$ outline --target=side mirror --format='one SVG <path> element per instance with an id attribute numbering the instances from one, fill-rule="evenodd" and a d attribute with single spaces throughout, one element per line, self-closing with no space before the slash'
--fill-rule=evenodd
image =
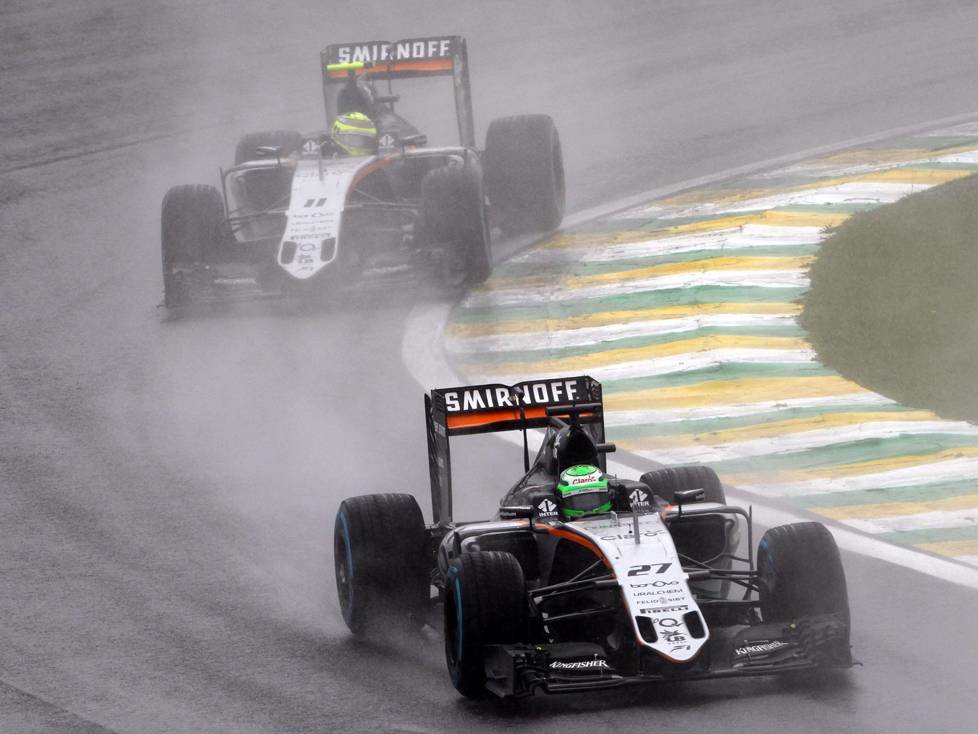
<path id="1" fill-rule="evenodd" d="M 528 505 L 526 506 L 505 506 L 501 507 L 499 513 L 501 518 L 510 519 L 526 519 L 534 517 L 534 507 Z"/>
<path id="2" fill-rule="evenodd" d="M 264 157 L 279 156 L 281 152 L 281 148 L 276 146 L 259 146 L 254 150 L 258 156 Z"/>
<path id="3" fill-rule="evenodd" d="M 690 503 L 703 501 L 705 498 L 705 490 L 700 488 L 678 491 L 674 495 L 675 503 L 679 506 Z"/>
<path id="4" fill-rule="evenodd" d="M 595 447 L 599 454 L 603 454 L 616 452 L 616 446 L 613 442 L 597 443 Z"/>

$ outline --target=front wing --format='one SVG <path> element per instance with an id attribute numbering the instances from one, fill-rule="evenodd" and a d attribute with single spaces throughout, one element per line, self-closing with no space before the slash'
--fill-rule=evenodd
<path id="1" fill-rule="evenodd" d="M 802 618 L 788 623 L 772 623 L 712 629 L 710 640 L 693 661 L 679 665 L 666 661 L 651 651 L 636 649 L 633 655 L 617 655 L 618 667 L 614 666 L 600 645 L 580 643 L 488 645 L 485 651 L 485 667 L 488 690 L 499 697 L 524 697 L 539 691 L 550 694 L 579 692 L 643 683 L 764 675 L 803 670 L 848 668 L 856 664 L 851 655 L 848 639 L 848 624 L 837 615 L 822 615 Z"/>

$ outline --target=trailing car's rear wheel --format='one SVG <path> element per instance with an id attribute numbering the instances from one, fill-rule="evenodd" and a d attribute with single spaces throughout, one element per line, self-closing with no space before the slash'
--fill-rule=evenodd
<path id="1" fill-rule="evenodd" d="M 343 619 L 354 634 L 377 633 L 385 624 L 417 620 L 426 608 L 430 595 L 430 580 L 424 554 L 426 539 L 424 519 L 414 496 L 402 494 L 374 494 L 345 499 L 340 505 L 334 527 L 334 565 L 338 595 Z"/>
<path id="2" fill-rule="evenodd" d="M 180 305 L 190 297 L 192 270 L 214 256 L 223 243 L 225 228 L 225 217 L 223 197 L 215 187 L 203 185 L 181 185 L 171 188 L 163 198 L 161 215 L 161 244 L 164 287 L 164 304 L 169 307 Z"/>
<path id="3" fill-rule="evenodd" d="M 474 698 L 483 696 L 486 692 L 484 645 L 521 642 L 526 635 L 527 605 L 524 576 L 518 560 L 509 553 L 494 551 L 465 553 L 452 561 L 446 574 L 444 635 L 447 666 L 455 688 L 466 697 Z"/>
<path id="4" fill-rule="evenodd" d="M 817 522 L 803 522 L 774 527 L 767 530 L 759 543 L 757 558 L 757 569 L 762 582 L 760 598 L 762 616 L 765 622 L 785 622 L 812 615 L 838 614 L 848 628 L 850 619 L 846 581 L 838 548 L 832 535 L 825 526 Z"/>
<path id="5" fill-rule="evenodd" d="M 262 147 L 273 147 L 279 149 L 281 157 L 287 157 L 301 147 L 303 138 L 299 132 L 287 130 L 276 130 L 250 133 L 243 136 L 238 142 L 235 152 L 235 165 L 261 158 L 256 149 Z"/>
<path id="6" fill-rule="evenodd" d="M 548 231 L 558 227 L 563 217 L 565 202 L 565 178 L 560 139 L 552 119 L 547 115 L 534 114 L 494 119 L 487 132 L 486 145 L 483 161 L 485 170 L 485 184 L 492 210 L 493 220 L 509 235 L 538 231 Z"/>
<path id="7" fill-rule="evenodd" d="M 429 171 L 422 180 L 422 211 L 421 220 L 429 242 L 433 245 L 444 246 L 446 251 L 443 266 L 443 278 L 448 286 L 483 283 L 491 272 L 490 240 L 482 187 L 482 174 L 475 161 L 469 161 L 465 166 L 443 166 Z"/>

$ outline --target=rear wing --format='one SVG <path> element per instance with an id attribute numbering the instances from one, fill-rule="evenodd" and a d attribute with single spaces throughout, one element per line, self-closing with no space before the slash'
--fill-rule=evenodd
<path id="1" fill-rule="evenodd" d="M 373 41 L 332 44 L 320 52 L 327 125 L 331 125 L 337 113 L 330 90 L 331 86 L 347 84 L 352 78 L 360 77 L 370 81 L 439 76 L 452 76 L 460 143 L 465 147 L 476 148 L 466 45 L 465 39 L 459 36 L 435 36 L 430 37 L 403 39 L 395 42 Z"/>
<path id="2" fill-rule="evenodd" d="M 450 456 L 450 438 L 454 436 L 547 427 L 551 423 L 546 409 L 558 406 L 597 404 L 595 410 L 579 414 L 578 420 L 588 430 L 596 444 L 605 442 L 601 384 L 588 375 L 522 382 L 514 385 L 488 384 L 431 390 L 425 397 L 425 405 L 433 518 L 435 525 L 446 525 L 452 522 L 452 478 Z"/>

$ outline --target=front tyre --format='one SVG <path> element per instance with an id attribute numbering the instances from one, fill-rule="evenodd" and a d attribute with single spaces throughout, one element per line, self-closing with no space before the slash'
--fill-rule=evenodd
<path id="1" fill-rule="evenodd" d="M 483 697 L 486 692 L 484 645 L 520 642 L 526 635 L 527 605 L 524 575 L 517 559 L 509 553 L 490 551 L 465 553 L 451 562 L 446 575 L 444 617 L 444 631 L 446 662 L 453 684 L 462 695 L 471 698 Z"/>
<path id="2" fill-rule="evenodd" d="M 762 618 L 766 622 L 789 622 L 802 617 L 837 613 L 846 626 L 847 645 L 850 619 L 846 581 L 838 548 L 832 535 L 825 526 L 817 522 L 803 522 L 779 526 L 767 530 L 758 545 L 757 568 L 762 582 L 760 598 Z"/>
<path id="3" fill-rule="evenodd" d="M 164 305 L 171 307 L 181 305 L 191 297 L 193 271 L 199 266 L 214 258 L 223 244 L 226 225 L 223 196 L 216 187 L 204 185 L 179 185 L 168 190 L 162 202 L 161 219 L 161 248 L 164 289 Z"/>
<path id="4" fill-rule="evenodd" d="M 492 210 L 493 219 L 507 235 L 548 231 L 558 228 L 563 217 L 565 205 L 565 186 L 564 169 L 560 139 L 552 119 L 544 114 L 532 114 L 495 119 L 488 129 L 483 159 L 486 189 Z"/>
<path id="5" fill-rule="evenodd" d="M 449 287 L 482 283 L 489 277 L 492 268 L 489 231 L 482 186 L 482 173 L 474 158 L 462 166 L 455 165 L 436 168 L 426 173 L 421 183 L 422 199 L 421 221 L 430 245 L 444 248 L 443 279 Z"/>
<path id="6" fill-rule="evenodd" d="M 334 527 L 334 566 L 338 596 L 343 619 L 352 632 L 359 635 L 377 634 L 390 624 L 418 621 L 425 610 L 430 597 L 430 581 L 424 555 L 427 536 L 421 509 L 413 496 L 402 494 L 374 494 L 345 499 L 340 505 Z"/>

